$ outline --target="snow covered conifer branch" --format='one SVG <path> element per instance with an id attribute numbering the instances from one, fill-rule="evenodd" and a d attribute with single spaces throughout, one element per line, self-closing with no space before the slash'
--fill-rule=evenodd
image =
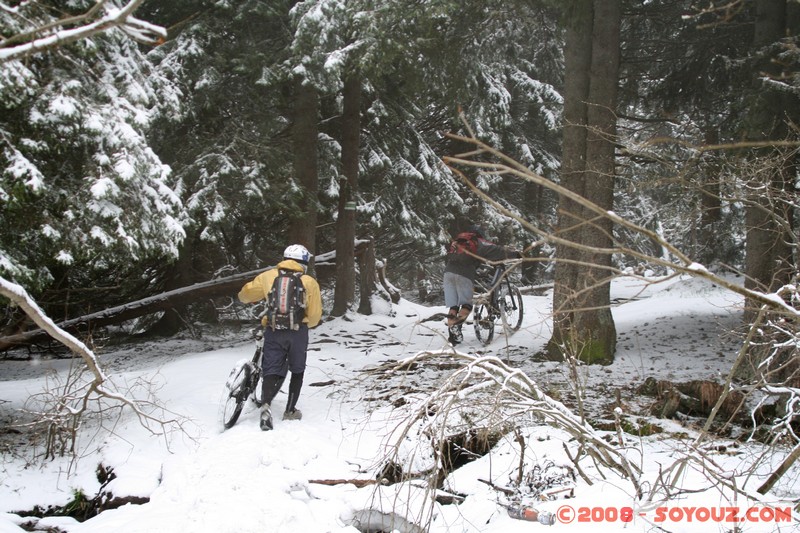
<path id="1" fill-rule="evenodd" d="M 0 2 L 0 10 L 5 15 L 22 27 L 18 32 L 0 42 L 0 63 L 21 59 L 34 54 L 87 38 L 115 27 L 119 28 L 134 39 L 147 44 L 158 44 L 166 38 L 166 30 L 162 27 L 150 24 L 134 17 L 133 13 L 142 4 L 143 0 L 130 0 L 117 8 L 110 0 L 98 0 L 96 4 L 84 13 L 64 17 L 47 22 L 41 22 L 30 27 L 29 18 L 22 13 L 24 5 L 12 7 Z"/>

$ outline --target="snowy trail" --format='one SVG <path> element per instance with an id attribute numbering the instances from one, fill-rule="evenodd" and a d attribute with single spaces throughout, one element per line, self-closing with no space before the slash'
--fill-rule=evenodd
<path id="1" fill-rule="evenodd" d="M 64 505 L 77 487 L 92 496 L 100 487 L 93 473 L 98 463 L 113 467 L 118 477 L 107 487 L 117 495 L 147 496 L 150 502 L 107 511 L 83 523 L 54 518 L 42 519 L 39 526 L 56 525 L 68 533 L 148 533 L 184 531 L 200 532 L 359 533 L 349 522 L 360 511 L 371 508 L 382 514 L 398 511 L 428 528 L 429 533 L 515 533 L 541 526 L 509 518 L 496 491 L 480 480 L 508 483 L 519 463 L 519 444 L 512 435 L 503 438 L 491 453 L 451 473 L 445 485 L 466 499 L 461 505 L 432 505 L 419 481 L 386 486 L 321 485 L 312 480 L 374 479 L 416 399 L 424 398 L 449 370 L 421 365 L 393 376 L 375 369 L 422 351 L 444 349 L 444 324 L 423 320 L 442 310 L 402 301 L 391 314 L 325 322 L 312 332 L 309 364 L 299 406 L 303 413 L 302 422 L 279 420 L 287 396 L 283 392 L 275 399 L 276 429 L 268 433 L 258 430 L 258 410 L 248 405 L 236 426 L 223 433 L 220 416 L 221 387 L 236 361 L 251 357 L 253 345 L 246 341 L 227 348 L 180 355 L 168 346 L 155 347 L 166 355 L 128 353 L 115 364 L 114 380 L 151 379 L 163 404 L 187 417 L 186 434 L 172 434 L 169 449 L 130 419 L 123 420 L 103 442 L 86 441 L 83 455 L 70 476 L 66 476 L 67 460 L 50 461 L 41 468 L 27 468 L 23 456 L 4 456 L 0 480 L 0 513 L 30 509 L 37 504 Z M 740 311 L 737 299 L 692 279 L 642 288 L 640 281 L 622 279 L 613 290 L 622 303 L 612 309 L 618 326 L 619 348 L 614 365 L 581 369 L 588 403 L 600 409 L 610 402 L 611 388 L 629 392 L 649 376 L 667 379 L 712 379 L 731 365 L 737 344 L 724 331 L 736 324 Z M 500 356 L 523 369 L 548 391 L 565 397 L 572 393 L 563 363 L 540 361 L 535 356 L 549 337 L 549 296 L 525 296 L 525 320 L 520 331 L 507 339 L 501 335 L 486 348 L 478 343 L 468 323 L 460 352 Z M 596 483 L 577 482 L 574 499 L 539 503 L 543 510 L 555 512 L 563 505 L 614 512 L 634 502 L 629 482 L 612 477 L 605 479 L 588 463 L 584 466 Z M 680 457 L 686 446 L 670 435 L 691 431 L 671 421 L 659 421 L 666 429 L 664 436 L 629 440 L 631 456 L 652 482 L 660 467 Z M 563 446 L 575 446 L 570 437 L 556 428 L 535 425 L 524 430 L 526 441 L 525 468 L 546 462 L 568 463 Z M 1 371 L 9 370 L 20 379 L 3 383 L 2 399 L 17 407 L 41 384 L 44 368 L 64 369 L 64 361 L 0 362 Z M 688 471 L 684 483 L 698 492 L 674 504 L 717 506 L 728 501 L 699 471 Z M 649 531 L 655 526 L 652 513 L 629 522 L 558 523 L 559 531 Z M 396 451 L 418 471 L 426 467 L 425 438 L 412 432 Z M 738 473 L 757 450 L 713 455 L 715 460 Z M 709 531 L 709 524 L 683 522 L 665 525 L 668 531 Z M 20 531 L 18 515 L 0 515 L 0 531 Z M 800 496 L 800 481 L 782 488 L 783 501 Z M 775 524 L 747 524 L 747 532 L 776 531 Z"/>
<path id="2" fill-rule="evenodd" d="M 165 462 L 160 485 L 146 505 L 106 512 L 71 531 L 86 533 L 116 531 L 143 532 L 207 531 L 228 532 L 255 531 L 336 531 L 340 526 L 336 523 L 346 502 L 335 499 L 322 500 L 314 498 L 308 479 L 329 475 L 336 478 L 351 470 L 347 464 L 337 460 L 339 444 L 327 437 L 335 434 L 313 419 L 307 423 L 283 423 L 270 433 L 261 432 L 252 419 L 244 419 L 240 425 L 200 445 L 196 451 L 172 458 Z"/>

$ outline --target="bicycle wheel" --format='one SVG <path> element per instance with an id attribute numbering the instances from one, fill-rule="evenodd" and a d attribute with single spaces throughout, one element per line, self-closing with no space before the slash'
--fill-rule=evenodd
<path id="1" fill-rule="evenodd" d="M 225 386 L 227 395 L 225 401 L 223 411 L 223 424 L 225 429 L 229 429 L 237 422 L 246 401 L 251 392 L 251 380 L 252 370 L 250 361 L 243 361 L 235 366 L 231 372 Z"/>
<path id="2" fill-rule="evenodd" d="M 495 317 L 489 305 L 481 304 L 474 307 L 473 322 L 476 336 L 482 344 L 486 345 L 492 340 L 494 333 L 494 325 Z"/>
<path id="3" fill-rule="evenodd" d="M 521 293 L 517 287 L 507 284 L 503 284 L 498 290 L 498 306 L 501 313 L 503 314 L 504 326 L 509 328 L 512 331 L 517 331 L 521 327 L 523 316 L 523 303 Z"/>

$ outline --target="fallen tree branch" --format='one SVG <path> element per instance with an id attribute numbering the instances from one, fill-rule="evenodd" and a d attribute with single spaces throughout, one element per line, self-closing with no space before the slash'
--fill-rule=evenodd
<path id="1" fill-rule="evenodd" d="M 360 488 L 373 485 L 380 484 L 379 480 L 373 479 L 321 479 L 317 480 L 309 480 L 309 483 L 324 485 L 329 486 L 334 486 L 348 484 L 354 485 L 355 487 Z"/>
<path id="2" fill-rule="evenodd" d="M 0 277 L 0 296 L 5 297 L 18 306 L 45 332 L 80 356 L 91 373 L 92 379 L 88 382 L 77 377 L 56 394 L 48 392 L 53 400 L 44 402 L 50 408 L 34 414 L 39 418 L 28 426 L 46 425 L 48 436 L 45 458 L 54 458 L 59 443 L 62 451 L 69 449 L 72 454 L 77 454 L 74 445 L 82 416 L 90 410 L 90 405 L 102 399 L 110 400 L 119 406 L 131 408 L 142 426 L 154 434 L 164 435 L 168 426 L 182 427 L 182 420 L 177 416 L 167 420 L 161 419 L 153 414 L 153 407 L 159 408 L 154 402 L 133 400 L 118 392 L 101 368 L 95 355 L 85 344 L 56 325 L 41 309 L 22 287 Z M 66 438 L 58 439 L 51 437 L 58 434 L 66 434 Z M 107 410 L 111 407 L 106 403 L 100 410 Z M 163 413 L 169 413 L 166 409 L 161 408 Z M 153 429 L 152 423 L 158 427 Z"/>
<path id="3" fill-rule="evenodd" d="M 135 318 L 184 306 L 193 303 L 225 296 L 233 296 L 241 289 L 242 285 L 273 266 L 266 266 L 259 269 L 198 283 L 113 307 L 100 311 L 59 322 L 57 327 L 72 333 L 87 331 L 92 328 L 118 324 Z M 0 351 L 32 343 L 47 337 L 48 333 L 43 329 L 37 329 L 0 337 Z M 386 262 L 380 262 L 376 267 L 378 276 L 392 302 L 398 303 L 402 293 L 386 279 Z M 317 255 L 317 266 L 329 266 L 335 264 L 335 253 Z M 355 249 L 360 254 L 371 241 L 359 241 Z"/>
<path id="4" fill-rule="evenodd" d="M 757 489 L 757 492 L 763 495 L 770 491 L 774 486 L 793 465 L 796 462 L 800 459 L 800 444 L 797 444 L 787 456 L 776 470 L 770 474 L 769 478 Z"/>
<path id="5" fill-rule="evenodd" d="M 146 315 L 174 308 L 203 299 L 232 294 L 238 291 L 244 282 L 248 281 L 266 269 L 260 269 L 219 279 L 204 282 L 159 294 L 94 313 L 81 316 L 58 323 L 58 328 L 67 331 L 77 331 L 91 327 L 116 324 Z M 49 332 L 42 328 L 0 338 L 0 350 L 6 350 L 13 347 L 30 343 L 47 336 Z"/>
<path id="6" fill-rule="evenodd" d="M 41 328 L 40 332 L 51 336 L 63 344 L 73 352 L 81 356 L 94 377 L 93 383 L 95 387 L 99 387 L 102 383 L 106 381 L 106 377 L 100 368 L 94 355 L 85 344 L 55 324 L 28 295 L 24 288 L 5 279 L 0 276 L 0 294 L 18 306 Z"/>
<path id="7" fill-rule="evenodd" d="M 616 471 L 632 483 L 637 497 L 643 495 L 639 478 L 642 471 L 629 461 L 624 450 L 611 445 L 587 423 L 574 414 L 564 405 L 544 393 L 535 381 L 521 371 L 513 368 L 494 356 L 473 356 L 450 350 L 438 352 L 422 352 L 396 363 L 393 371 L 400 371 L 412 365 L 430 364 L 440 357 L 451 364 L 455 360 L 462 364 L 461 368 L 448 377 L 438 389 L 416 407 L 393 439 L 398 447 L 414 429 L 419 421 L 422 425 L 422 433 L 431 435 L 448 425 L 448 417 L 465 410 L 476 411 L 476 403 L 481 395 L 485 395 L 490 387 L 495 387 L 499 390 L 489 398 L 490 405 L 485 409 L 477 409 L 486 419 L 470 419 L 473 426 L 484 424 L 488 427 L 501 427 L 517 416 L 537 416 L 572 435 L 581 444 L 583 452 L 604 466 Z"/>

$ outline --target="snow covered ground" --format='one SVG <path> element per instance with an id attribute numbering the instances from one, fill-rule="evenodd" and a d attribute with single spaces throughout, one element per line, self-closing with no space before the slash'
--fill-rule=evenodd
<path id="1" fill-rule="evenodd" d="M 574 453 L 578 445 L 565 430 L 521 417 L 530 422 L 500 439 L 488 454 L 450 473 L 443 489 L 464 499 L 458 504 L 432 503 L 431 490 L 421 479 L 387 485 L 322 484 L 332 480 L 373 480 L 390 457 L 412 470 L 430 467 L 429 439 L 405 421 L 457 366 L 425 363 L 394 374 L 384 372 L 394 362 L 424 351 L 448 351 L 442 320 L 425 320 L 444 308 L 419 306 L 405 300 L 382 313 L 327 321 L 313 331 L 305 384 L 298 407 L 303 411 L 303 421 L 276 421 L 275 431 L 260 432 L 256 407 L 248 405 L 235 427 L 223 432 L 220 411 L 224 383 L 235 362 L 251 356 L 254 346 L 245 333 L 232 337 L 179 340 L 118 349 L 101 356 L 113 380 L 142 395 L 142 383 L 149 383 L 160 404 L 183 420 L 182 430 L 159 436 L 146 432 L 133 416 L 88 422 L 82 427 L 78 458 L 31 464 L 27 449 L 4 446 L 0 474 L 0 533 L 22 530 L 17 525 L 37 520 L 14 514 L 34 508 L 66 504 L 79 489 L 91 498 L 101 488 L 95 472 L 100 463 L 118 476 L 103 489 L 116 495 L 149 497 L 148 503 L 106 511 L 82 524 L 66 518 L 39 519 L 37 528 L 57 527 L 70 533 L 119 532 L 204 532 L 357 533 L 385 518 L 401 517 L 379 529 L 405 531 L 515 533 L 548 526 L 512 519 L 503 505 L 510 501 L 503 491 L 522 470 L 528 475 L 537 468 L 571 466 L 565 450 Z M 621 278 L 612 286 L 619 343 L 614 365 L 578 368 L 578 377 L 591 418 L 608 417 L 619 393 L 624 416 L 643 415 L 648 403 L 634 392 L 649 377 L 679 381 L 720 378 L 731 366 L 739 344 L 731 331 L 741 322 L 741 299 L 701 280 L 679 278 L 651 286 L 632 278 Z M 800 498 L 800 485 L 795 474 L 758 502 L 733 493 L 695 467 L 685 469 L 678 486 L 691 491 L 652 505 L 637 499 L 631 482 L 585 458 L 580 464 L 588 480 L 577 476 L 572 498 L 525 502 L 530 506 L 556 514 L 559 531 L 728 531 L 797 531 L 799 514 L 791 511 L 791 501 Z M 508 338 L 499 334 L 487 348 L 478 343 L 469 324 L 459 351 L 470 355 L 493 355 L 522 370 L 557 400 L 574 407 L 573 382 L 566 364 L 540 360 L 536 355 L 548 340 L 550 295 L 524 297 L 525 319 L 521 330 Z M 658 420 L 664 432 L 643 438 L 626 435 L 627 457 L 642 470 L 643 489 L 648 492 L 657 483 L 659 472 L 684 455 L 695 433 L 692 423 Z M 0 416 L 9 420 L 28 398 L 64 374 L 69 364 L 62 360 L 0 361 Z M 771 468 L 767 463 L 751 478 L 743 475 L 762 450 L 758 444 L 736 445 L 708 447 L 708 458 L 738 486 L 753 494 Z M 287 396 L 282 392 L 274 403 L 274 412 L 281 413 Z M 8 434 L 4 442 L 22 441 L 24 435 Z M 783 458 L 783 453 L 768 457 L 774 468 Z M 740 522 L 725 521 L 735 512 Z M 616 432 L 603 434 L 616 443 Z M 521 455 L 520 439 L 527 444 Z"/>

